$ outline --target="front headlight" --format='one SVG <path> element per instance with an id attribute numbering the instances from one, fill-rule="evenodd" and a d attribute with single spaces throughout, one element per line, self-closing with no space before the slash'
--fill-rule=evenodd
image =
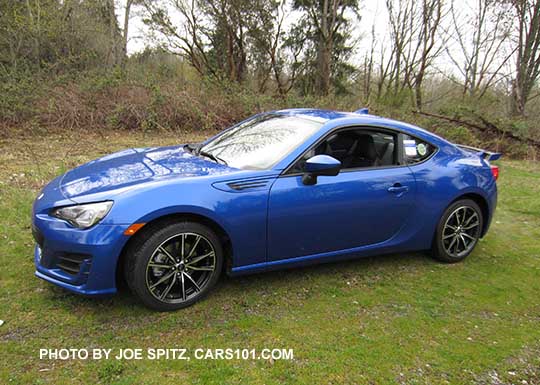
<path id="1" fill-rule="evenodd" d="M 51 213 L 52 216 L 65 220 L 74 226 L 83 229 L 91 227 L 105 217 L 110 210 L 113 204 L 113 201 L 107 201 L 95 203 L 67 206 L 55 209 Z"/>

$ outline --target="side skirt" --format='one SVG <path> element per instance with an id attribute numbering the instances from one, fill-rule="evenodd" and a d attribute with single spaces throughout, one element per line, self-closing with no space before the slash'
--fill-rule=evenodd
<path id="1" fill-rule="evenodd" d="M 393 246 L 382 246 L 382 244 L 375 244 L 373 245 L 365 246 L 337 251 L 290 258 L 236 267 L 232 267 L 228 273 L 231 276 L 238 276 L 261 272 L 313 265 L 323 263 L 328 263 L 346 260 L 387 254 L 407 252 L 418 251 L 416 250 Z"/>

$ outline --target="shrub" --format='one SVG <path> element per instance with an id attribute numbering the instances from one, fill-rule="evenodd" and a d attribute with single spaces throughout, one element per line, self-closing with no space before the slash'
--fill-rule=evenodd
<path id="1" fill-rule="evenodd" d="M 1 135 L 5 136 L 23 132 L 37 133 L 85 130 L 166 130 L 179 131 L 220 130 L 258 112 L 284 108 L 311 107 L 352 111 L 365 107 L 362 96 L 358 94 L 319 96 L 302 96 L 292 91 L 284 97 L 256 92 L 248 84 L 226 83 L 200 77 L 190 66 L 179 60 L 166 56 L 158 60 L 155 56 L 142 54 L 132 57 L 125 71 L 100 69 L 59 76 L 40 76 L 22 71 L 15 73 L 0 73 L 3 80 L 0 84 L 0 90 L 3 96 L 0 100 L 0 123 Z M 406 101 L 411 95 L 406 92 L 395 98 L 384 98 L 369 106 L 371 113 L 409 122 L 435 132 L 454 142 L 497 149 L 522 157 L 536 156 L 532 150 L 518 143 L 505 143 L 499 136 L 492 133 L 486 134 L 466 127 L 412 113 L 411 109 Z M 479 116 L 486 116 L 499 127 L 504 127 L 524 137 L 536 137 L 540 131 L 531 120 L 511 120 L 502 113 L 488 112 L 493 108 L 491 95 L 485 102 L 474 103 L 473 99 L 451 94 L 444 102 L 440 100 L 432 103 L 435 112 L 467 121 L 481 123 Z"/>

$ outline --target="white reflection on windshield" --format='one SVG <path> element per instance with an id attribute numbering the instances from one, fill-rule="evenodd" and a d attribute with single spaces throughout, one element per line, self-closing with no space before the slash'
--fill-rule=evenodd
<path id="1" fill-rule="evenodd" d="M 257 116 L 229 130 L 204 146 L 201 151 L 208 152 L 226 161 L 229 166 L 244 169 L 266 169 L 271 167 L 281 160 L 322 126 L 321 122 L 299 116 L 272 114 Z"/>

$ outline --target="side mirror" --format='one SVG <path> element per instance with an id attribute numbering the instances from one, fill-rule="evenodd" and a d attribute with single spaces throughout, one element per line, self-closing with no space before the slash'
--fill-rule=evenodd
<path id="1" fill-rule="evenodd" d="M 304 173 L 302 181 L 305 185 L 313 185 L 317 183 L 317 176 L 334 176 L 338 175 L 342 165 L 340 161 L 330 156 L 326 155 L 317 155 L 310 158 L 306 161 L 304 169 Z"/>

